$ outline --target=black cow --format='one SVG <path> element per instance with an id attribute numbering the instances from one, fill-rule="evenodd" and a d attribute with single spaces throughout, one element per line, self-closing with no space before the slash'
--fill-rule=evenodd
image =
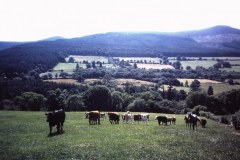
<path id="1" fill-rule="evenodd" d="M 133 115 L 134 122 L 138 121 L 136 122 L 138 122 L 138 125 L 140 120 L 141 122 L 142 118 L 140 114 L 136 115 Z"/>
<path id="2" fill-rule="evenodd" d="M 207 120 L 205 119 L 203 119 L 201 120 L 202 128 L 205 128 L 207 123 Z"/>
<path id="3" fill-rule="evenodd" d="M 158 124 L 161 125 L 161 123 L 164 124 L 164 122 L 166 126 L 168 121 L 168 120 L 167 116 L 156 116 L 156 120 L 158 120 Z"/>
<path id="4" fill-rule="evenodd" d="M 47 121 L 49 124 L 50 131 L 49 134 L 50 136 L 52 133 L 52 126 L 53 128 L 56 124 L 57 128 L 57 133 L 63 133 L 63 126 L 65 119 L 65 112 L 61 109 L 62 110 L 57 110 L 53 112 L 50 112 L 45 114 L 47 117 Z"/>
<path id="5" fill-rule="evenodd" d="M 120 118 L 120 117 L 119 113 L 115 112 L 109 112 L 108 114 L 110 123 L 113 124 L 119 124 Z"/>

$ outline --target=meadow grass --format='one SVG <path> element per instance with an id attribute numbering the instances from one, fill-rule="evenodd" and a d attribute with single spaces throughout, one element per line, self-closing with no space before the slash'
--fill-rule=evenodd
<path id="1" fill-rule="evenodd" d="M 202 128 L 198 127 L 196 131 L 191 130 L 185 126 L 183 119 L 183 115 L 176 115 L 177 121 L 176 125 L 158 126 L 154 118 L 157 114 L 150 114 L 150 124 L 147 126 L 142 123 L 126 124 L 121 121 L 119 125 L 111 125 L 107 119 L 101 121 L 101 125 L 89 125 L 82 112 L 67 112 L 64 127 L 64 133 L 62 134 L 49 137 L 48 135 L 49 129 L 44 112 L 20 112 L 0 111 L 0 159 L 229 159 L 240 159 L 240 139 L 239 135 L 233 134 L 234 130 L 208 119 L 207 128 Z M 54 132 L 57 130 L 54 128 Z"/>

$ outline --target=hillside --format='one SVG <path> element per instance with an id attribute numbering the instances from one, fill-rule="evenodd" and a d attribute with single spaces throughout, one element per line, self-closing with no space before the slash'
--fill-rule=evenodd
<path id="1" fill-rule="evenodd" d="M 225 26 L 217 26 L 208 29 L 195 31 L 172 33 L 157 33 L 145 32 L 139 33 L 115 32 L 91 35 L 78 38 L 68 39 L 62 39 L 58 37 L 51 40 L 40 41 L 22 44 L 0 51 L 0 71 L 10 71 L 25 72 L 34 67 L 29 66 L 30 64 L 35 66 L 42 65 L 46 67 L 45 71 L 63 60 L 63 58 L 70 54 L 81 55 L 123 56 L 151 56 L 155 57 L 161 54 L 168 56 L 175 56 L 179 55 L 186 56 L 240 56 L 240 30 Z M 27 63 L 27 69 L 20 69 L 15 65 L 22 62 Z"/>
<path id="2" fill-rule="evenodd" d="M 182 37 L 186 37 L 191 38 L 200 44 L 204 45 L 204 46 L 218 49 L 222 51 L 223 52 L 239 52 L 240 48 L 240 30 L 238 29 L 227 26 L 213 26 L 215 27 L 208 28 L 206 29 L 193 31 L 181 32 L 174 33 L 174 35 L 176 35 Z"/>
<path id="3" fill-rule="evenodd" d="M 10 48 L 17 45 L 22 44 L 19 42 L 6 42 L 0 41 L 0 51 Z"/>

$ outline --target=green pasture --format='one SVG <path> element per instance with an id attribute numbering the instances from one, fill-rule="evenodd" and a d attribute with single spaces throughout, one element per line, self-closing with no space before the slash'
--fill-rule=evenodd
<path id="1" fill-rule="evenodd" d="M 207 92 L 209 86 L 212 86 L 213 87 L 214 95 L 224 92 L 230 91 L 234 89 L 240 89 L 240 85 L 230 85 L 227 83 L 217 83 L 219 84 L 213 83 L 201 83 L 201 88 L 203 89 Z"/>
<path id="2" fill-rule="evenodd" d="M 205 159 L 203 160 L 221 159 L 236 160 L 240 158 L 240 138 L 238 133 L 222 124 L 208 120 L 207 128 L 202 128 L 198 127 L 196 131 L 191 130 L 185 126 L 183 119 L 183 115 L 177 115 L 177 125 L 159 126 L 154 119 L 156 114 L 150 114 L 151 119 L 148 127 L 142 123 L 138 124 L 126 124 L 121 121 L 119 125 L 111 125 L 107 119 L 101 121 L 101 125 L 89 125 L 88 120 L 84 118 L 84 113 L 76 112 L 67 112 L 64 127 L 64 133 L 59 135 L 48 136 L 49 129 L 44 112 L 22 112 L 0 111 L 0 159 L 92 159 L 132 159 L 177 159 L 175 160 L 184 159 Z"/>
<path id="3" fill-rule="evenodd" d="M 71 55 L 68 57 L 64 59 L 67 61 L 68 61 L 70 57 L 73 57 L 75 61 L 76 62 L 80 62 L 82 63 L 84 61 L 92 62 L 93 61 L 97 62 L 98 61 L 102 63 L 108 63 L 108 59 L 107 57 L 99 56 L 83 56 L 75 55 Z"/>
<path id="4" fill-rule="evenodd" d="M 193 69 L 196 69 L 197 66 L 201 66 L 207 69 L 217 63 L 217 61 L 213 60 L 195 60 L 191 61 L 180 61 L 181 65 L 185 71 L 186 69 L 186 67 L 189 66 Z M 169 61 L 173 63 L 177 61 L 175 60 L 171 60 Z"/>
<path id="5" fill-rule="evenodd" d="M 161 59 L 157 57 L 113 57 L 115 58 L 119 58 L 120 61 L 125 60 L 123 61 L 128 61 L 132 63 L 143 62 L 144 64 L 144 61 L 147 61 L 147 63 L 160 63 L 160 61 Z"/>

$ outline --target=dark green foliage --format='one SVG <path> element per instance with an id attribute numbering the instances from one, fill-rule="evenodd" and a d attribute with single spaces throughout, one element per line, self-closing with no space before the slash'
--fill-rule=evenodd
<path id="1" fill-rule="evenodd" d="M 195 106 L 200 105 L 204 105 L 206 101 L 207 96 L 206 95 L 204 92 L 199 91 L 197 92 L 192 92 L 187 96 L 186 100 L 186 104 L 191 108 L 193 108 Z"/>
<path id="2" fill-rule="evenodd" d="M 36 111 L 45 110 L 46 108 L 46 102 L 47 100 L 43 95 L 32 92 L 26 92 L 22 94 L 20 95 L 22 96 L 17 96 L 14 100 L 15 104 L 18 106 L 19 106 L 20 110 L 22 110 L 27 111 L 25 110 Z"/>
<path id="3" fill-rule="evenodd" d="M 84 93 L 83 98 L 88 110 L 101 110 L 99 111 L 107 110 L 111 110 L 111 101 L 112 101 L 111 97 L 111 93 L 109 89 L 105 86 L 97 85 L 92 87 Z"/>
<path id="4" fill-rule="evenodd" d="M 114 91 L 114 93 L 113 91 L 111 95 L 112 99 L 112 106 L 111 110 L 114 111 L 124 111 L 123 108 L 124 99 L 123 98 L 122 93 L 118 91 Z"/>
<path id="5" fill-rule="evenodd" d="M 212 86 L 209 86 L 207 92 L 207 94 L 211 96 L 212 94 L 213 96 L 214 91 L 213 93 L 213 89 Z"/>
<path id="6" fill-rule="evenodd" d="M 192 91 L 198 91 L 200 86 L 200 82 L 199 81 L 195 79 L 191 84 L 190 87 Z"/>
<path id="7" fill-rule="evenodd" d="M 85 111 L 87 109 L 83 102 L 83 98 L 79 95 L 74 94 L 74 95 L 69 96 L 67 100 L 67 104 L 65 108 L 66 111 Z"/>
<path id="8" fill-rule="evenodd" d="M 199 112 L 202 111 L 207 111 L 207 107 L 206 106 L 198 105 L 196 106 L 192 109 L 192 113 L 193 113 L 199 116 L 200 115 Z"/>
<path id="9" fill-rule="evenodd" d="M 231 91 L 225 92 L 219 95 L 218 97 L 222 104 L 224 105 L 227 112 L 232 114 L 239 110 L 240 110 L 240 90 L 233 90 Z"/>
<path id="10" fill-rule="evenodd" d="M 236 130 L 240 130 L 240 109 L 239 111 L 235 113 L 235 114 L 232 118 L 233 126 L 234 126 Z"/>

